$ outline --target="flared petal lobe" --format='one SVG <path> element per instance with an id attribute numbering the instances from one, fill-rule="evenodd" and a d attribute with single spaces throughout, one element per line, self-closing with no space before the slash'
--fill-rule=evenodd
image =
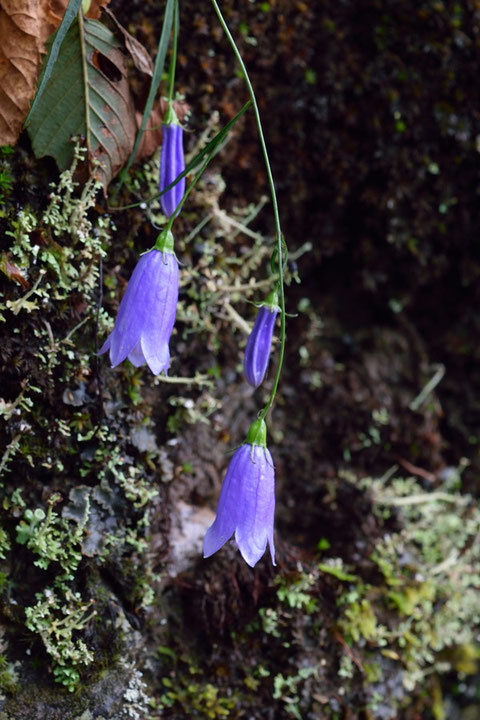
<path id="1" fill-rule="evenodd" d="M 169 341 L 174 325 L 178 295 L 179 272 L 177 259 L 173 253 L 153 250 L 142 255 L 134 270 L 120 305 L 114 328 L 99 352 L 101 354 L 109 350 L 112 367 L 118 366 L 128 355 L 130 361 L 137 367 L 146 362 L 155 376 L 163 371 L 167 373 L 170 358 L 169 351 Z"/>
<path id="2" fill-rule="evenodd" d="M 185 164 L 183 146 L 183 129 L 179 124 L 173 123 L 163 124 L 163 135 L 160 164 L 159 186 L 159 190 L 162 191 L 171 183 L 185 170 Z M 161 196 L 160 200 L 163 213 L 169 218 L 175 213 L 182 198 L 185 191 L 185 178 L 182 178 L 177 184 Z"/>
<path id="3" fill-rule="evenodd" d="M 259 309 L 252 331 L 248 339 L 245 351 L 244 364 L 244 368 L 246 380 L 252 387 L 257 388 L 263 381 L 268 365 L 275 320 L 278 312 L 277 308 L 273 308 L 267 305 L 262 305 Z"/>
<path id="4" fill-rule="evenodd" d="M 272 459 L 268 449 L 261 446 L 245 443 L 236 450 L 229 464 L 220 495 L 215 522 L 207 531 L 204 541 L 204 558 L 213 555 L 235 533 L 236 542 L 244 559 L 252 568 L 263 555 L 268 541 L 272 561 L 275 565 L 273 530 L 275 502 L 274 487 L 274 469 Z"/>

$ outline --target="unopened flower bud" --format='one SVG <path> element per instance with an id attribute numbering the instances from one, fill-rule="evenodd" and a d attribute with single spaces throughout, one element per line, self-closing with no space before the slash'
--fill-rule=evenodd
<path id="1" fill-rule="evenodd" d="M 255 323 L 246 345 L 244 363 L 245 376 L 248 383 L 256 389 L 263 381 L 268 365 L 272 338 L 276 316 L 279 310 L 277 293 L 274 291 L 266 298 L 265 302 L 260 305 Z"/>
<path id="2" fill-rule="evenodd" d="M 159 182 L 159 190 L 162 191 L 176 179 L 185 169 L 185 164 L 183 146 L 183 129 L 179 123 L 176 115 L 173 109 L 168 113 L 167 120 L 162 127 L 163 137 L 161 151 Z M 174 215 L 183 196 L 185 191 L 185 178 L 182 178 L 169 190 L 160 197 L 162 210 L 166 217 L 169 218 Z"/>

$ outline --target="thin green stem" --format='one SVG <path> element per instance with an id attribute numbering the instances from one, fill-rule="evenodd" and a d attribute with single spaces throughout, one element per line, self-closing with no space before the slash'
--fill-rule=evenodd
<path id="1" fill-rule="evenodd" d="M 260 116 L 255 94 L 245 65 L 233 37 L 223 16 L 216 0 L 212 0 L 213 6 L 238 62 L 252 102 L 268 179 L 271 194 L 276 232 L 276 248 L 278 268 L 278 287 L 281 315 L 280 350 L 278 363 L 271 394 L 266 404 L 259 414 L 259 420 L 263 420 L 266 416 L 274 401 L 278 386 L 284 358 L 286 334 L 285 329 L 285 304 L 283 272 L 283 246 L 285 242 L 282 235 L 278 206 L 274 182 Z"/>
<path id="2" fill-rule="evenodd" d="M 179 11 L 178 0 L 175 0 L 173 30 L 173 40 L 172 53 L 169 71 L 168 107 L 169 111 L 172 105 L 174 88 L 176 66 L 179 23 Z"/>
<path id="3" fill-rule="evenodd" d="M 127 163 L 125 167 L 120 174 L 118 183 L 111 197 L 111 201 L 116 198 L 124 181 L 128 174 L 130 168 L 135 160 L 140 143 L 147 126 L 148 120 L 151 114 L 155 97 L 162 78 L 166 55 L 167 54 L 174 13 L 174 0 L 167 0 L 162 28 L 158 46 L 157 54 L 154 65 L 153 75 L 143 113 L 141 125 L 137 133 L 133 148 Z"/>
<path id="4" fill-rule="evenodd" d="M 81 53 L 82 71 L 84 83 L 85 95 L 85 107 L 86 129 L 86 142 L 88 153 L 88 157 L 90 157 L 90 116 L 89 95 L 88 72 L 85 41 L 83 15 L 83 11 L 81 7 L 80 8 L 77 15 L 79 28 Z"/>

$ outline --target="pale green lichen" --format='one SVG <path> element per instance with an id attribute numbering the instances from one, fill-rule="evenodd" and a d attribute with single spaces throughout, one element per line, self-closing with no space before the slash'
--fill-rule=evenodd
<path id="1" fill-rule="evenodd" d="M 57 183 L 51 185 L 50 201 L 45 211 L 38 216 L 28 207 L 22 208 L 10 222 L 11 228 L 4 233 L 13 239 L 9 252 L 19 269 L 27 274 L 34 268 L 38 268 L 39 274 L 33 287 L 16 301 L 7 301 L 6 306 L 16 314 L 22 311 L 30 312 L 39 310 L 49 302 L 65 300 L 73 291 L 91 292 L 97 285 L 99 259 L 105 255 L 105 245 L 109 240 L 114 227 L 110 217 L 97 215 L 93 221 L 89 217 L 89 211 L 94 205 L 101 186 L 97 181 L 89 180 L 81 187 L 73 178 L 77 165 L 85 156 L 86 150 L 76 144 L 73 166 L 62 173 Z M 68 237 L 68 242 L 59 243 L 56 238 L 63 240 Z"/>

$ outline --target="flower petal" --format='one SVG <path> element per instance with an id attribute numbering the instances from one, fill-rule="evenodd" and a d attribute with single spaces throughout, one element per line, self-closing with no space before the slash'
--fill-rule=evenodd
<path id="1" fill-rule="evenodd" d="M 110 350 L 110 358 L 113 368 L 128 357 L 136 367 L 146 362 L 154 374 L 168 370 L 170 356 L 168 345 L 174 323 L 178 296 L 178 262 L 173 253 L 153 250 L 142 255 L 133 272 L 121 302 L 114 328 L 101 348 L 100 353 Z"/>
<path id="2" fill-rule="evenodd" d="M 237 449 L 230 462 L 222 488 L 218 505 L 216 519 L 206 534 L 204 542 L 204 557 L 208 557 L 220 549 L 235 531 L 235 540 L 244 559 L 252 568 L 263 555 L 268 541 L 273 565 L 275 564 L 273 532 L 275 500 L 274 493 L 274 469 L 270 453 L 265 447 L 245 443 Z"/>
<path id="3" fill-rule="evenodd" d="M 106 340 L 99 351 L 98 351 L 97 355 L 101 355 L 109 350 L 111 343 L 111 332 L 110 334 Z"/>
<path id="4" fill-rule="evenodd" d="M 242 501 L 238 514 L 238 521 L 235 538 L 240 551 L 246 562 L 253 567 L 264 554 L 267 542 L 269 542 L 272 561 L 275 565 L 274 554 L 273 531 L 275 500 L 274 493 L 274 469 L 270 453 L 266 448 L 255 446 L 245 445 L 250 451 L 247 462 L 244 467 Z"/>
<path id="5" fill-rule="evenodd" d="M 219 550 L 232 535 L 235 531 L 237 523 L 237 511 L 239 506 L 238 502 L 241 491 L 242 476 L 242 471 L 246 446 L 244 444 L 236 450 L 230 461 L 224 480 L 218 504 L 216 517 L 214 522 L 205 535 L 203 549 L 205 558 L 209 557 Z"/>
<path id="6" fill-rule="evenodd" d="M 133 350 L 129 353 L 128 358 L 131 363 L 136 367 L 139 367 L 145 363 L 145 358 L 140 343 L 137 343 Z"/>
<path id="7" fill-rule="evenodd" d="M 162 254 L 157 251 L 151 251 L 140 258 L 133 272 L 121 302 L 114 328 L 111 334 L 110 358 L 113 367 L 117 366 L 128 356 L 140 339 L 142 320 L 149 305 L 148 298 L 152 285 L 155 281 L 155 268 Z"/>
<path id="8" fill-rule="evenodd" d="M 150 299 L 150 311 L 143 323 L 141 333 L 141 348 L 146 361 L 152 372 L 156 375 L 163 371 L 167 373 L 170 361 L 169 340 L 174 326 L 178 293 L 179 275 L 178 262 L 172 253 L 163 253 L 161 273 L 153 290 L 153 295 Z"/>

